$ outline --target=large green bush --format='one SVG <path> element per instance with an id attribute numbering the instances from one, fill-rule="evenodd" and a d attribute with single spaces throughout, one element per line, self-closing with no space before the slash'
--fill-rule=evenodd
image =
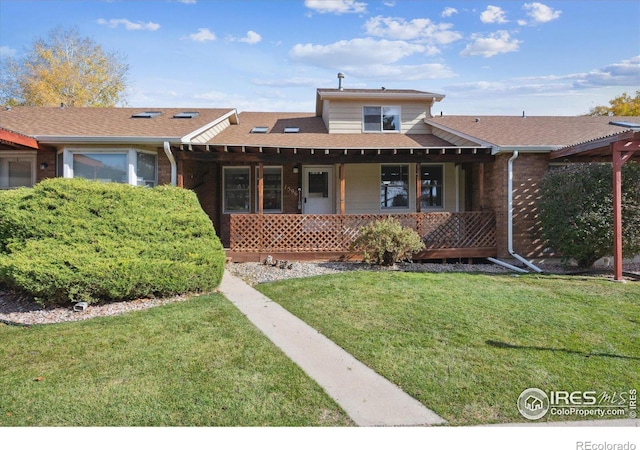
<path id="1" fill-rule="evenodd" d="M 165 186 L 149 189 L 113 183 L 102 183 L 58 178 L 44 181 L 34 187 L 0 192 L 0 280 L 35 297 L 42 305 L 84 301 L 123 300 L 151 296 L 162 296 L 188 292 L 211 291 L 220 283 L 225 262 L 225 253 L 208 217 L 202 210 L 194 193 L 183 189 Z"/>
<path id="2" fill-rule="evenodd" d="M 562 261 L 566 264 L 573 258 L 580 267 L 591 267 L 593 263 L 602 257 L 613 254 L 613 189 L 611 164 L 572 164 L 561 170 L 551 172 L 544 177 L 541 184 L 541 198 L 539 202 L 540 217 L 543 237 L 554 250 L 562 253 Z M 622 167 L 622 197 L 623 249 L 626 256 L 632 256 L 640 252 L 640 164 L 629 162 Z"/>
<path id="3" fill-rule="evenodd" d="M 402 226 L 399 221 L 390 216 L 384 219 L 375 221 L 360 228 L 360 233 L 351 246 L 352 250 L 358 250 L 363 251 L 365 262 L 371 262 L 372 257 L 374 263 L 381 265 L 392 265 L 403 259 L 410 259 L 414 253 L 424 249 L 424 244 L 419 234 L 412 229 Z"/>

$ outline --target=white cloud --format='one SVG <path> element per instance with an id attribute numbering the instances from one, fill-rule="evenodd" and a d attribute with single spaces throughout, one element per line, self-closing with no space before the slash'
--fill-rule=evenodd
<path id="1" fill-rule="evenodd" d="M 297 44 L 290 50 L 290 57 L 297 62 L 302 62 L 326 68 L 339 68 L 349 66 L 380 64 L 389 64 L 416 53 L 424 52 L 426 48 L 418 44 L 412 44 L 402 41 L 378 40 L 370 38 L 359 38 L 351 40 L 342 40 L 329 45 Z"/>
<path id="2" fill-rule="evenodd" d="M 180 3 L 187 4 L 196 4 L 197 0 L 176 0 Z"/>
<path id="3" fill-rule="evenodd" d="M 111 28 L 116 28 L 122 24 L 127 30 L 136 30 L 155 31 L 159 29 L 160 25 L 156 23 L 152 22 L 147 22 L 145 23 L 140 21 L 136 22 L 131 21 L 127 19 L 114 19 L 106 20 L 101 18 L 96 21 L 100 25 L 105 25 Z"/>
<path id="4" fill-rule="evenodd" d="M 527 12 L 527 14 L 532 20 L 534 24 L 541 23 L 545 23 L 559 18 L 562 11 L 553 9 L 548 6 L 538 2 L 531 3 L 526 3 L 522 6 Z"/>
<path id="5" fill-rule="evenodd" d="M 247 32 L 246 37 L 245 37 L 238 39 L 241 43 L 242 42 L 252 45 L 257 43 L 261 41 L 262 38 L 261 35 L 251 30 Z"/>
<path id="6" fill-rule="evenodd" d="M 574 87 L 578 88 L 582 88 L 600 86 L 627 86 L 636 87 L 640 85 L 640 56 L 636 56 L 628 60 L 624 60 L 619 63 L 611 64 L 599 69 L 595 69 L 589 72 L 570 75 L 574 80 Z"/>
<path id="7" fill-rule="evenodd" d="M 498 54 L 517 51 L 521 42 L 515 39 L 512 39 L 507 31 L 502 30 L 491 34 L 486 37 L 480 34 L 473 34 L 472 36 L 473 42 L 467 45 L 461 53 L 461 56 L 482 56 L 486 58 L 494 56 Z"/>
<path id="8" fill-rule="evenodd" d="M 7 57 L 14 57 L 16 53 L 16 50 L 8 46 L 0 46 L 0 58 Z"/>
<path id="9" fill-rule="evenodd" d="M 458 13 L 458 10 L 456 8 L 450 7 L 446 7 L 441 14 L 442 17 L 450 17 Z"/>
<path id="10" fill-rule="evenodd" d="M 500 24 L 508 22 L 506 18 L 506 13 L 499 7 L 491 5 L 488 5 L 486 10 L 480 14 L 480 20 L 484 23 L 500 23 Z"/>
<path id="11" fill-rule="evenodd" d="M 352 0 L 305 0 L 305 6 L 310 9 L 322 14 L 326 13 L 339 14 L 337 15 L 348 13 L 362 13 L 366 12 L 367 3 Z"/>
<path id="12" fill-rule="evenodd" d="M 193 33 L 188 35 L 188 39 L 198 42 L 214 41 L 216 38 L 215 34 L 207 28 L 198 28 L 198 33 Z"/>
<path id="13" fill-rule="evenodd" d="M 402 18 L 397 18 L 377 16 L 370 19 L 365 23 L 365 27 L 367 34 L 379 37 L 384 37 L 392 39 L 409 40 L 415 40 L 421 42 L 436 44 L 448 44 L 462 38 L 461 34 L 450 29 L 454 26 L 448 23 L 443 23 L 437 24 L 426 18 L 419 18 L 408 21 Z"/>

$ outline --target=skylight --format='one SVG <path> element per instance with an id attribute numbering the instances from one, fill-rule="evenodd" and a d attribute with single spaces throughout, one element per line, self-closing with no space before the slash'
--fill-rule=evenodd
<path id="1" fill-rule="evenodd" d="M 174 115 L 173 118 L 182 119 L 191 119 L 196 117 L 199 116 L 199 112 L 193 111 L 189 111 L 185 112 L 182 112 Z"/>
<path id="2" fill-rule="evenodd" d="M 284 129 L 284 133 L 299 133 L 300 129 L 299 127 L 285 127 Z"/>
<path id="3" fill-rule="evenodd" d="M 610 125 L 614 125 L 623 127 L 632 128 L 638 128 L 640 127 L 640 123 L 626 122 L 622 121 L 614 122 L 613 121 L 609 122 Z"/>
<path id="4" fill-rule="evenodd" d="M 265 126 L 255 126 L 251 131 L 251 133 L 267 133 L 269 127 Z"/>
<path id="5" fill-rule="evenodd" d="M 132 118 L 153 118 L 161 115 L 162 113 L 159 111 L 147 111 L 143 112 L 140 112 L 132 115 Z"/>

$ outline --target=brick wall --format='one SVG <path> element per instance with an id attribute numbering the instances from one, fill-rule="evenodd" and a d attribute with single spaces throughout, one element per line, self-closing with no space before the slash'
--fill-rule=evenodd
<path id="1" fill-rule="evenodd" d="M 48 178 L 54 178 L 56 175 L 56 152 L 53 150 L 40 150 L 37 152 L 36 173 L 36 183 Z M 45 164 L 47 168 L 41 169 L 41 164 Z"/>
<path id="2" fill-rule="evenodd" d="M 541 237 L 537 205 L 537 201 L 539 197 L 539 184 L 541 179 L 548 170 L 548 154 L 522 154 L 514 161 L 513 177 L 513 248 L 516 253 L 527 258 L 538 258 L 548 256 L 544 251 L 544 246 Z M 509 258 L 508 243 L 508 161 L 512 154 L 501 154 L 496 156 L 496 162 L 485 164 L 485 191 L 489 207 L 495 211 L 496 215 L 497 249 L 498 257 Z"/>

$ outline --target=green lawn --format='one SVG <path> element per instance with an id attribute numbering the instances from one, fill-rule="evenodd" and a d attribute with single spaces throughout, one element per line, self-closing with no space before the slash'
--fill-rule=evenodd
<path id="1" fill-rule="evenodd" d="M 24 327 L 0 325 L 0 426 L 336 426 L 353 425 L 345 413 L 311 380 L 247 321 L 245 317 L 220 295 L 212 295 L 125 315 L 64 324 Z"/>
<path id="2" fill-rule="evenodd" d="M 407 273 L 395 272 L 352 272 L 341 274 L 257 285 L 258 289 L 307 322 L 382 375 L 389 379 L 454 425 L 511 422 L 526 422 L 515 407 L 518 397 L 525 388 L 535 387 L 545 390 L 628 392 L 631 388 L 640 389 L 640 283 L 619 284 L 600 279 L 559 276 Z M 552 420 L 581 419 L 576 416 L 556 417 Z"/>

